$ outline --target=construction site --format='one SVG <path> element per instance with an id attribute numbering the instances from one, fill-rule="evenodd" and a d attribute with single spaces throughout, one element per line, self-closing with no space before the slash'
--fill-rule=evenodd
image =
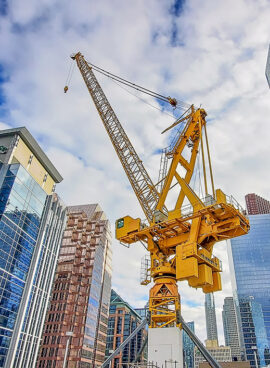
<path id="1" fill-rule="evenodd" d="M 268 0 L 206 1 L 193 0 L 105 1 L 78 0 L 74 2 L 1 0 L 0 5 L 0 42 L 3 51 L 0 55 L 0 368 L 270 368 L 270 160 L 269 98 L 270 84 L 270 4 Z"/>

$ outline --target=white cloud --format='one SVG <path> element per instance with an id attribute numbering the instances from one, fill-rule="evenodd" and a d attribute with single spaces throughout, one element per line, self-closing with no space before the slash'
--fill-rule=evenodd
<path id="1" fill-rule="evenodd" d="M 63 90 L 69 66 L 69 54 L 80 49 L 88 60 L 130 80 L 164 94 L 205 107 L 208 113 L 209 123 L 208 133 L 210 142 L 216 185 L 242 202 L 246 193 L 255 192 L 268 198 L 270 175 L 268 160 L 270 135 L 269 123 L 270 109 L 270 94 L 264 74 L 270 31 L 270 8 L 268 0 L 210 1 L 191 0 L 185 3 L 180 17 L 175 17 L 169 10 L 173 1 L 138 1 L 131 3 L 121 0 L 95 2 L 83 0 L 61 3 L 54 1 L 28 1 L 26 6 L 18 0 L 8 2 L 8 14 L 0 19 L 0 40 L 2 52 L 0 58 L 6 79 L 2 85 L 5 114 L 1 118 L 1 128 L 25 125 L 39 142 L 65 178 L 57 190 L 67 204 L 99 202 L 112 222 L 122 215 L 140 216 L 141 212 L 116 155 L 97 114 L 81 77 L 75 68 L 69 92 L 64 95 Z M 98 76 L 113 107 L 152 177 L 156 180 L 158 171 L 158 156 L 152 153 L 166 145 L 166 136 L 159 133 L 173 121 L 170 117 L 150 108 L 109 81 Z M 114 285 L 124 299 L 133 305 L 143 305 L 147 296 L 147 288 L 138 285 L 140 258 L 145 252 L 138 243 L 127 250 L 114 241 Z M 191 289 L 184 283 L 180 285 L 184 317 L 189 320 L 191 315 L 195 321 L 198 334 L 204 341 L 206 336 L 204 310 L 204 296 L 200 290 Z M 231 290 L 225 245 L 216 245 L 215 252 L 224 260 L 223 291 L 216 295 L 217 313 L 220 337 L 222 342 L 221 310 L 224 297 L 231 294 Z M 147 102 L 157 105 L 150 97 Z M 191 301 L 197 306 L 189 307 Z"/>

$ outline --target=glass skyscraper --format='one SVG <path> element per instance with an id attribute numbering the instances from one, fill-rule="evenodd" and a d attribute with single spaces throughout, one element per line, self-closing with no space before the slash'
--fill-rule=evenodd
<path id="1" fill-rule="evenodd" d="M 186 333 L 187 332 L 183 331 L 183 356 L 186 368 L 194 368 L 194 349 L 195 345 L 194 344 L 190 338 Z M 187 322 L 188 327 L 194 332 L 195 332 L 195 328 L 193 320 L 192 322 Z"/>
<path id="2" fill-rule="evenodd" d="M 258 360 L 262 367 L 265 363 L 265 352 L 269 351 L 270 335 L 270 214 L 249 215 L 249 218 L 251 227 L 250 232 L 246 235 L 241 237 L 235 238 L 228 242 L 229 259 L 231 271 L 233 287 L 235 293 L 236 303 L 239 307 L 246 354 L 252 366 L 256 366 L 254 351 L 258 354 Z"/>
<path id="3" fill-rule="evenodd" d="M 218 341 L 217 324 L 216 319 L 215 304 L 213 292 L 208 294 L 205 294 L 205 312 L 206 320 L 207 336 L 207 340 L 214 340 Z"/>
<path id="4" fill-rule="evenodd" d="M 235 307 L 233 297 L 226 297 L 224 300 L 222 315 L 225 341 L 225 345 L 231 347 L 232 359 L 234 361 L 242 361 L 241 342 L 239 324 Z"/>
<path id="5" fill-rule="evenodd" d="M 65 207 L 54 192 L 54 185 L 63 179 L 26 128 L 5 130 L 0 132 L 0 367 L 10 368 L 31 367 L 35 365 L 52 282 L 65 219 Z"/>
<path id="6" fill-rule="evenodd" d="M 112 352 L 118 348 L 140 324 L 143 318 L 125 301 L 113 290 L 111 292 L 110 309 L 106 350 L 106 359 L 110 356 Z M 135 364 L 136 357 L 142 364 L 146 359 L 145 353 L 143 348 L 147 332 L 145 327 L 137 333 L 118 355 L 113 358 L 110 364 L 111 368 L 120 368 L 118 367 L 128 368 L 131 362 Z"/>
<path id="7" fill-rule="evenodd" d="M 243 297 L 239 298 L 239 306 L 241 318 L 244 341 L 246 353 L 246 357 L 250 362 L 252 366 L 257 367 L 257 365 L 260 367 L 264 367 L 270 363 L 269 356 L 269 347 L 265 328 L 264 321 L 261 304 L 256 302 L 253 297 Z"/>

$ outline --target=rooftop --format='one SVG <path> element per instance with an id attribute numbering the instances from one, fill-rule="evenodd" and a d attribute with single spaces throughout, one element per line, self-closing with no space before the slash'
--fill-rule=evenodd
<path id="1" fill-rule="evenodd" d="M 63 179 L 63 178 L 55 167 L 41 148 L 37 142 L 31 134 L 26 127 L 18 127 L 20 128 L 15 128 L 3 130 L 0 131 L 0 137 L 13 135 L 18 134 L 33 153 L 42 164 L 48 173 L 49 173 L 56 183 L 60 183 Z"/>

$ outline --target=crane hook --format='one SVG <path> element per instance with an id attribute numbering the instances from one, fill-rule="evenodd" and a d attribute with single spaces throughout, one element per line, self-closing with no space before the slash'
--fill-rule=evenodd
<path id="1" fill-rule="evenodd" d="M 67 84 L 64 88 L 64 93 L 67 93 L 68 89 L 68 88 Z"/>

